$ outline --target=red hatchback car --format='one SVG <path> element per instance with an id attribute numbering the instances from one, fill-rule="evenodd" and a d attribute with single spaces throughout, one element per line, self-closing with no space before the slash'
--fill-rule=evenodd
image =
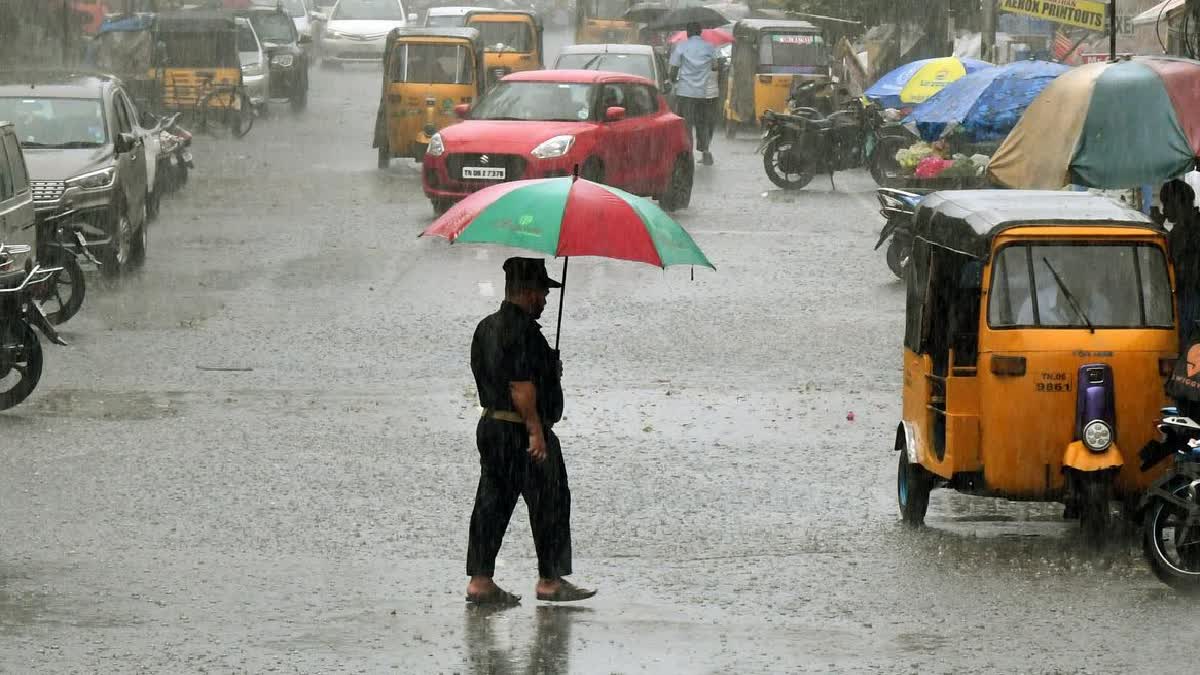
<path id="1" fill-rule="evenodd" d="M 640 195 L 657 198 L 665 211 L 686 207 L 690 201 L 694 168 L 690 137 L 682 118 L 672 113 L 651 81 L 638 76 L 591 70 L 544 70 L 515 73 L 498 82 L 460 122 L 444 128 L 431 139 L 423 159 L 423 188 L 438 214 L 472 192 L 503 181 L 568 176 L 578 167 L 582 177 Z"/>

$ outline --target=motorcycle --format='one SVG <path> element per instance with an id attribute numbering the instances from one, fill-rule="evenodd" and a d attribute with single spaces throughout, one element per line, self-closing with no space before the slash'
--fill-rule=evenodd
<path id="1" fill-rule="evenodd" d="M 768 177 L 775 185 L 788 190 L 802 189 L 819 173 L 828 173 L 834 190 L 834 173 L 862 166 L 864 145 L 862 141 L 866 115 L 865 109 L 858 103 L 824 116 L 818 108 L 802 104 L 816 99 L 815 91 L 819 83 L 807 82 L 799 86 L 790 102 L 787 114 L 767 110 L 763 117 L 764 133 L 757 151 L 763 154 L 763 167 Z"/>
<path id="2" fill-rule="evenodd" d="M 911 257 L 912 245 L 912 225 L 917 205 L 924 196 L 924 193 L 886 188 L 878 188 L 876 192 L 881 208 L 879 212 L 886 221 L 874 248 L 876 251 L 885 243 L 890 241 L 886 253 L 886 259 L 889 269 L 899 278 L 903 278 L 903 273 Z"/>
<path id="3" fill-rule="evenodd" d="M 76 215 L 73 209 L 40 218 L 37 228 L 37 260 L 57 270 L 45 282 L 35 285 L 33 293 L 51 325 L 61 325 L 73 317 L 81 309 L 86 292 L 86 282 L 79 258 L 83 257 L 99 267 L 100 263 L 88 249 L 83 230 L 83 223 L 70 217 Z"/>
<path id="4" fill-rule="evenodd" d="M 162 179 L 162 186 L 167 194 L 180 190 L 187 183 L 189 171 L 195 167 L 190 149 L 192 141 L 192 134 L 177 123 L 182 113 L 177 113 L 163 120 L 160 129 L 161 147 L 158 172 Z"/>
<path id="5" fill-rule="evenodd" d="M 1143 472 L 1173 457 L 1173 466 L 1146 491 L 1137 510 L 1143 517 L 1143 552 L 1155 576 L 1167 585 L 1184 592 L 1200 592 L 1200 424 L 1189 417 L 1181 416 L 1176 408 L 1163 408 L 1164 416 L 1158 425 L 1164 440 L 1151 443 L 1141 451 Z"/>
<path id="6" fill-rule="evenodd" d="M 35 289 L 53 276 L 61 268 L 47 267 L 27 263 L 24 269 L 16 268 L 13 256 L 28 254 L 32 247 L 0 244 L 0 410 L 11 408 L 25 400 L 36 387 L 41 375 L 43 361 L 41 345 L 36 333 L 35 328 L 53 343 L 66 346 L 66 342 L 55 331 L 35 299 Z"/>

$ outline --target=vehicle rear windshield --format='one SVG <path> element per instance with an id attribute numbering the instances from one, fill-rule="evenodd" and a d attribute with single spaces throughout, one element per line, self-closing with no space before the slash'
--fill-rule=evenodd
<path id="1" fill-rule="evenodd" d="M 233 33 L 223 32 L 174 32 L 160 34 L 160 40 L 165 43 L 166 66 L 180 68 L 240 68 L 237 39 Z M 256 49 L 252 46 L 248 51 Z"/>
<path id="2" fill-rule="evenodd" d="M 490 120 L 567 121 L 587 121 L 593 118 L 594 85 L 588 84 L 541 82 L 501 82 L 488 92 L 472 112 L 471 119 Z"/>
<path id="3" fill-rule="evenodd" d="M 472 52 L 460 45 L 446 44 L 401 44 L 396 47 L 395 55 L 392 62 L 392 82 L 399 82 L 445 84 L 470 84 L 474 82 L 474 73 Z"/>
<path id="4" fill-rule="evenodd" d="M 285 15 L 277 12 L 273 13 L 259 13 L 253 14 L 252 21 L 255 30 L 262 41 L 266 42 L 286 44 L 294 41 L 294 23 Z"/>
<path id="5" fill-rule="evenodd" d="M 609 71 L 642 76 L 654 81 L 655 77 L 653 61 L 649 56 L 633 54 L 612 54 L 575 53 L 561 55 L 556 64 L 556 69 L 587 69 Z"/>
<path id="6" fill-rule="evenodd" d="M 759 46 L 760 65 L 765 68 L 765 72 L 792 73 L 815 73 L 828 66 L 828 53 L 826 45 L 821 35 L 807 34 L 770 34 L 762 36 Z"/>
<path id="7" fill-rule="evenodd" d="M 93 99 L 41 98 L 0 98 L 0 119 L 12 121 L 21 144 L 28 148 L 78 148 L 99 147 L 107 144 L 108 136 L 101 102 Z"/>
<path id="8" fill-rule="evenodd" d="M 307 13 L 305 5 L 302 0 L 284 0 L 283 5 L 289 17 L 296 18 L 305 17 Z"/>
<path id="9" fill-rule="evenodd" d="M 993 265 L 988 317 L 989 325 L 995 327 L 1079 328 L 1088 326 L 1108 328 L 1173 327 L 1172 297 L 1165 258 L 1160 248 L 1143 244 L 1084 245 L 1072 244 L 1021 244 L 1004 247 L 996 256 Z"/>
<path id="10" fill-rule="evenodd" d="M 622 18 L 629 5 L 625 0 L 584 0 L 586 16 L 593 18 L 604 19 L 618 19 Z"/>
<path id="11" fill-rule="evenodd" d="M 430 27 L 460 27 L 464 25 L 465 19 L 465 15 L 451 14 L 430 14 L 427 18 L 426 25 Z"/>
<path id="12" fill-rule="evenodd" d="M 471 27 L 476 28 L 480 33 L 482 42 L 487 52 L 509 52 L 532 53 L 534 40 L 532 28 L 528 22 L 507 21 L 501 22 L 488 21 L 472 23 Z"/>
<path id="13" fill-rule="evenodd" d="M 337 3 L 331 20 L 370 20 L 401 21 L 405 19 L 403 8 L 397 0 L 341 0 Z"/>

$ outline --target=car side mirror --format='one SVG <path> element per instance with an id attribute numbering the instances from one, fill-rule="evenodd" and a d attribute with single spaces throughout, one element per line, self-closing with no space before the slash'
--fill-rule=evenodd
<path id="1" fill-rule="evenodd" d="M 115 139 L 114 144 L 114 150 L 116 154 L 124 154 L 132 151 L 136 145 L 136 137 L 131 133 L 119 133 Z"/>
<path id="2" fill-rule="evenodd" d="M 463 103 L 455 106 L 453 110 L 456 117 L 460 119 L 466 119 L 469 114 L 471 109 L 471 105 Z"/>
<path id="3" fill-rule="evenodd" d="M 626 113 L 625 107 L 615 106 L 606 107 L 605 120 L 611 122 L 619 121 L 625 119 Z"/>
<path id="4" fill-rule="evenodd" d="M 298 36 L 297 44 L 304 45 L 311 44 L 313 40 L 311 34 L 302 34 Z"/>

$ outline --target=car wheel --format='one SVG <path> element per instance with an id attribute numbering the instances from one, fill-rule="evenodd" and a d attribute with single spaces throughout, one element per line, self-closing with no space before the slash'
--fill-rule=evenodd
<path id="1" fill-rule="evenodd" d="M 694 162 L 685 154 L 676 159 L 669 181 L 667 190 L 659 199 L 660 204 L 665 211 L 673 211 L 687 207 L 690 203 L 690 199 L 693 185 L 694 173 Z"/>
<path id="2" fill-rule="evenodd" d="M 146 194 L 146 216 L 147 220 L 156 220 L 160 213 L 161 190 L 157 187 Z"/>
<path id="3" fill-rule="evenodd" d="M 580 177 L 586 180 L 597 183 L 603 183 L 605 174 L 602 162 L 597 157 L 591 157 L 585 161 L 580 171 Z"/>
<path id="4" fill-rule="evenodd" d="M 144 223 L 138 228 L 137 233 L 133 238 L 130 255 L 130 263 L 132 266 L 139 267 L 143 266 L 146 260 L 148 247 L 148 223 Z"/>
<path id="5" fill-rule="evenodd" d="M 101 263 L 101 270 L 104 275 L 111 278 L 117 277 L 125 270 L 129 263 L 133 244 L 133 226 L 127 214 L 125 207 L 118 206 L 114 217 L 110 219 L 109 231 L 110 243 L 102 252 Z"/>

